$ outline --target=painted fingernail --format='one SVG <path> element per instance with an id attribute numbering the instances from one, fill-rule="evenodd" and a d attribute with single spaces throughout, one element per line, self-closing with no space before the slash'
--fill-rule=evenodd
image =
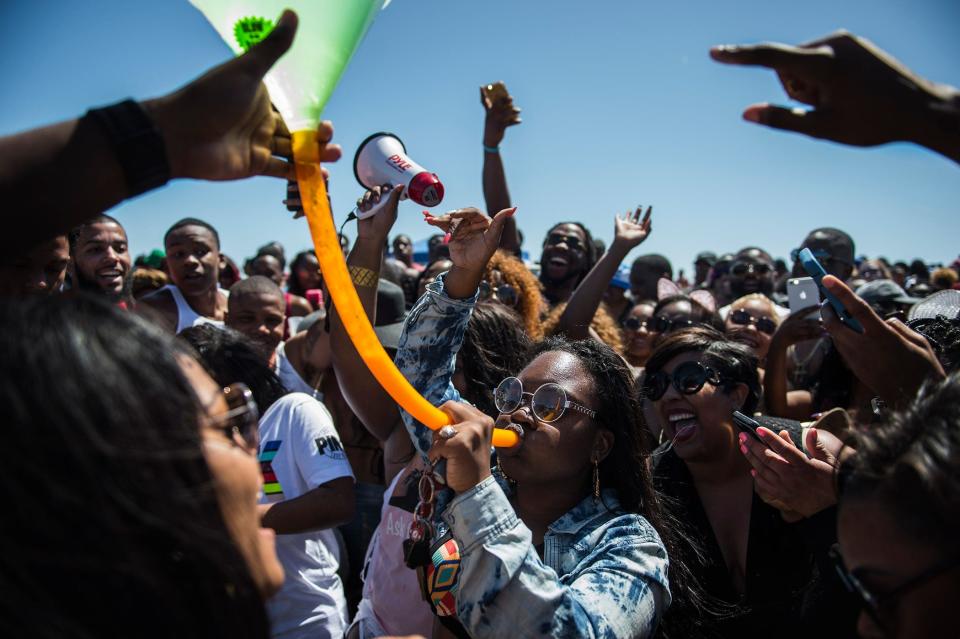
<path id="1" fill-rule="evenodd" d="M 756 430 L 756 431 L 758 435 L 761 439 L 765 439 L 769 436 L 768 435 L 767 431 L 761 427 Z"/>
<path id="2" fill-rule="evenodd" d="M 745 443 L 746 439 L 746 435 L 743 433 L 739 433 L 738 436 L 738 438 L 741 443 Z"/>
<path id="3" fill-rule="evenodd" d="M 740 447 L 740 449 L 743 454 L 747 454 L 747 450 L 746 446 L 741 444 Z"/>
<path id="4" fill-rule="evenodd" d="M 449 232 L 444 235 L 443 242 L 441 242 L 445 245 L 449 243 L 453 234 Z"/>
<path id="5" fill-rule="evenodd" d="M 750 472 L 751 476 L 755 478 L 757 475 L 757 473 L 755 469 L 751 469 Z"/>

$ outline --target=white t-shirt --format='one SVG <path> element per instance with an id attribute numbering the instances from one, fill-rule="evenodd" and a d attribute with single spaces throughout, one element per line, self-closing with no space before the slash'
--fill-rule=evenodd
<path id="1" fill-rule="evenodd" d="M 260 446 L 259 459 L 264 478 L 264 487 L 260 503 L 273 503 L 297 497 L 325 483 L 341 477 L 354 477 L 329 413 L 320 402 L 303 393 L 290 393 L 277 400 L 265 413 L 259 422 Z M 339 565 L 338 543 L 332 529 L 296 534 L 277 535 L 277 553 L 287 575 L 282 588 L 267 604 L 272 635 L 276 637 L 341 637 L 346 626 L 347 613 L 342 584 L 337 572 Z"/>

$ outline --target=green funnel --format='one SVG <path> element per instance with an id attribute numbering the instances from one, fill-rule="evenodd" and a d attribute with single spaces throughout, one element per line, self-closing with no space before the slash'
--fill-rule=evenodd
<path id="1" fill-rule="evenodd" d="M 271 97 L 291 131 L 316 128 L 321 113 L 347 65 L 380 9 L 386 7 L 390 0 L 190 0 L 204 15 L 235 53 L 240 54 L 268 34 L 285 8 L 293 9 L 299 17 L 298 31 L 291 48 L 273 67 L 264 79 Z"/>

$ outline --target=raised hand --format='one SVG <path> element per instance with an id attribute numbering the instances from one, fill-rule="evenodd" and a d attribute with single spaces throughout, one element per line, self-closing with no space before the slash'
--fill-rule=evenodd
<path id="1" fill-rule="evenodd" d="M 483 143 L 487 147 L 497 147 L 502 142 L 506 128 L 521 123 L 520 113 L 521 109 L 514 106 L 513 97 L 506 92 L 506 88 L 500 83 L 493 85 L 480 86 L 480 101 L 486 112 Z"/>
<path id="2" fill-rule="evenodd" d="M 710 52 L 713 59 L 723 63 L 766 67 L 775 70 L 788 96 L 792 99 L 811 106 L 812 110 L 794 109 L 762 103 L 749 106 L 742 115 L 748 121 L 857 146 L 870 146 L 896 141 L 913 141 L 947 154 L 935 138 L 951 135 L 954 145 L 959 137 L 960 98 L 956 89 L 926 81 L 869 41 L 844 31 L 838 31 L 826 37 L 798 46 L 773 43 L 713 47 Z"/>
<path id="3" fill-rule="evenodd" d="M 637 246 L 646 240 L 652 230 L 652 224 L 651 220 L 652 206 L 649 206 L 644 214 L 642 205 L 632 212 L 628 211 L 622 216 L 615 216 L 615 227 L 614 244 L 618 243 L 628 250 Z"/>
<path id="4" fill-rule="evenodd" d="M 891 407 L 905 407 L 916 395 L 921 385 L 928 379 L 938 380 L 945 378 L 945 373 L 932 348 L 925 338 L 896 319 L 884 321 L 869 306 L 838 278 L 830 275 L 823 277 L 823 286 L 833 293 L 863 328 L 863 333 L 857 333 L 841 322 L 829 304 L 823 306 L 821 312 L 825 326 L 848 367 L 865 385 L 876 393 Z"/>
<path id="5" fill-rule="evenodd" d="M 816 314 L 816 307 L 804 309 L 792 314 L 779 325 L 773 337 L 779 347 L 785 348 L 799 342 L 821 338 L 825 332 L 823 325 Z"/>
<path id="6" fill-rule="evenodd" d="M 231 180 L 260 175 L 294 179 L 294 166 L 288 161 L 292 155 L 290 134 L 280 117 L 273 109 L 262 78 L 291 45 L 297 26 L 297 16 L 290 10 L 284 12 L 273 31 L 261 42 L 244 54 L 214 68 L 196 80 L 169 95 L 142 103 L 164 137 L 172 176 L 211 180 Z M 321 161 L 334 161 L 340 157 L 339 146 L 326 146 L 321 155 Z"/>
<path id="7" fill-rule="evenodd" d="M 363 196 L 357 200 L 357 207 L 362 212 L 368 211 L 380 202 L 384 198 L 388 199 L 385 206 L 380 209 L 378 213 L 364 219 L 358 219 L 358 239 L 377 241 L 382 244 L 387 238 L 397 218 L 399 200 L 405 187 L 401 184 L 394 187 L 387 185 L 376 187 L 365 192 Z"/>

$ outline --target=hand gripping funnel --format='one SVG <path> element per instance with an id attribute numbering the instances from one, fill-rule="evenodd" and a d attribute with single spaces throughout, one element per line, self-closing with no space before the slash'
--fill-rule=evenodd
<path id="1" fill-rule="evenodd" d="M 377 339 L 355 290 L 343 259 L 319 165 L 319 149 L 316 132 L 322 110 L 333 91 L 346 66 L 377 14 L 391 0 L 191 0 L 237 55 L 244 52 L 268 35 L 284 9 L 292 8 L 299 16 L 298 34 L 291 47 L 263 78 L 272 100 L 292 133 L 294 161 L 303 204 L 317 256 L 329 291 L 349 337 L 372 374 L 393 399 L 416 419 L 435 431 L 450 422 L 451 418 L 422 397 L 400 373 Z M 511 447 L 520 442 L 515 432 L 495 429 L 492 442 L 494 446 Z"/>
<path id="2" fill-rule="evenodd" d="M 204 15 L 218 33 L 236 54 L 242 53 L 269 33 L 284 9 L 290 8 L 297 13 L 299 20 L 298 34 L 291 48 L 273 67 L 264 80 L 272 100 L 291 131 L 316 128 L 323 108 L 336 86 L 346 66 L 381 8 L 389 4 L 388 0 L 190 0 Z"/>

